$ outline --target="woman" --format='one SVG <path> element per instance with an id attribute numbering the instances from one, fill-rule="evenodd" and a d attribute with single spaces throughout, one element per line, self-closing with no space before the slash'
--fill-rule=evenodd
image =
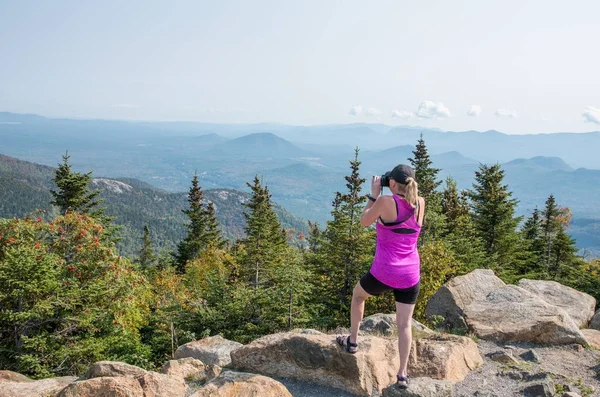
<path id="1" fill-rule="evenodd" d="M 423 221 L 425 205 L 424 199 L 418 196 L 418 187 L 413 169 L 406 165 L 399 165 L 384 175 L 384 187 L 389 176 L 390 196 L 380 196 L 382 188 L 381 177 L 374 176 L 371 185 L 371 194 L 362 215 L 361 224 L 366 227 L 376 221 L 377 241 L 375 256 L 370 271 L 361 278 L 354 288 L 351 306 L 351 334 L 347 336 L 338 336 L 336 341 L 350 353 L 355 353 L 358 348 L 358 337 L 359 325 L 363 318 L 365 300 L 371 296 L 377 296 L 388 289 L 393 291 L 396 303 L 396 316 L 398 331 L 398 343 L 400 366 L 397 376 L 397 383 L 402 389 L 408 386 L 407 366 L 412 338 L 411 321 L 420 286 L 420 260 L 417 248 L 417 242 Z"/>

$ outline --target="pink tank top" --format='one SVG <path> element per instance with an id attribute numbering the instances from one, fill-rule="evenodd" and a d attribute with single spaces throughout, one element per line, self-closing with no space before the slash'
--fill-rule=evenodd
<path id="1" fill-rule="evenodd" d="M 421 228 L 417 221 L 415 209 L 405 200 L 393 194 L 398 210 L 398 216 L 395 221 L 386 225 L 382 224 L 380 219 L 376 224 L 376 233 L 377 237 L 376 250 L 370 273 L 379 281 L 393 288 L 408 288 L 417 284 L 420 279 L 420 259 L 417 248 L 417 243 Z"/>

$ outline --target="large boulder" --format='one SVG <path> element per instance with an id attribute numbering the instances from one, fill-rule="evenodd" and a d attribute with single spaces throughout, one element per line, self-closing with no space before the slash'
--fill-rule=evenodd
<path id="1" fill-rule="evenodd" d="M 361 337 L 359 341 L 359 351 L 355 354 L 346 353 L 336 342 L 334 336 L 322 334 L 315 335 L 290 333 L 268 335 L 256 340 L 232 353 L 232 364 L 234 368 L 275 377 L 289 377 L 316 384 L 340 389 L 359 395 L 370 395 L 374 387 L 380 392 L 396 379 L 396 372 L 399 365 L 396 340 L 389 340 L 372 336 Z"/>
<path id="2" fill-rule="evenodd" d="M 432 335 L 418 339 L 413 342 L 413 350 L 409 360 L 409 366 L 410 374 L 417 377 L 426 377 L 455 382 L 459 382 L 463 380 L 470 371 L 483 364 L 483 359 L 480 354 L 477 345 L 472 339 L 467 337 L 448 334 Z"/>
<path id="3" fill-rule="evenodd" d="M 284 385 L 273 379 L 260 375 L 249 373 L 243 373 L 231 371 L 225 371 L 219 376 L 215 378 L 203 387 L 194 393 L 191 397 L 286 397 L 293 397 Z"/>
<path id="4" fill-rule="evenodd" d="M 42 397 L 55 396 L 68 385 L 77 380 L 77 377 L 58 377 L 56 378 L 52 378 L 28 382 L 24 382 L 20 381 L 16 382 L 7 381 L 0 384 L 0 397 Z"/>
<path id="5" fill-rule="evenodd" d="M 589 327 L 589 328 L 593 329 L 600 330 L 600 309 L 598 309 L 595 313 L 590 322 Z"/>
<path id="6" fill-rule="evenodd" d="M 496 289 L 505 286 L 505 283 L 495 275 L 493 271 L 488 269 L 477 269 L 465 275 L 453 278 L 437 290 L 428 301 L 426 308 L 426 315 L 429 320 L 434 323 L 440 323 L 448 328 L 466 329 L 467 325 L 463 315 L 464 308 L 474 301 L 484 299 L 487 294 Z"/>
<path id="7" fill-rule="evenodd" d="M 389 336 L 397 334 L 397 329 L 396 314 L 388 314 L 378 313 L 364 318 L 360 326 L 360 331 L 364 334 L 369 334 Z M 413 334 L 425 334 L 432 333 L 434 332 L 416 320 L 412 319 L 412 326 Z"/>
<path id="8" fill-rule="evenodd" d="M 600 349 L 600 332 L 599 330 L 591 329 L 582 329 L 581 332 L 590 346 L 596 349 Z"/>
<path id="9" fill-rule="evenodd" d="M 32 381 L 31 379 L 19 373 L 7 370 L 0 370 L 0 382 L 28 382 Z"/>
<path id="10" fill-rule="evenodd" d="M 84 375 L 84 379 L 89 379 L 101 377 L 125 377 L 136 378 L 149 372 L 139 367 L 121 362 L 105 361 L 101 361 L 93 364 Z"/>
<path id="11" fill-rule="evenodd" d="M 175 351 L 175 359 L 185 358 L 189 357 L 197 359 L 201 361 L 206 365 L 213 364 L 220 366 L 228 365 L 231 361 L 231 353 L 243 346 L 241 343 L 230 341 L 219 336 L 214 336 L 191 342 L 181 346 Z"/>
<path id="12" fill-rule="evenodd" d="M 464 312 L 468 325 L 479 338 L 501 342 L 530 342 L 539 344 L 554 345 L 570 344 L 574 343 L 587 345 L 585 339 L 569 315 L 562 309 L 546 302 L 537 296 L 520 287 L 512 285 L 506 285 L 491 292 L 481 299 L 474 301 L 464 308 Z"/>
<path id="13" fill-rule="evenodd" d="M 391 385 L 383 390 L 383 397 L 452 397 L 454 394 L 454 384 L 449 381 L 433 379 L 425 377 L 418 377 L 416 378 L 411 378 L 409 387 L 406 389 L 401 389 L 395 385 Z"/>
<path id="14" fill-rule="evenodd" d="M 198 381 L 204 381 L 207 376 L 207 366 L 199 360 L 189 357 L 180 359 L 167 361 L 163 366 L 160 372 L 167 375 L 176 376 L 187 380 Z"/>
<path id="15" fill-rule="evenodd" d="M 62 390 L 57 397 L 81 397 L 85 396 L 104 397 L 144 397 L 144 392 L 138 381 L 129 377 L 96 377 L 96 378 L 79 381 L 71 384 Z"/>
<path id="16" fill-rule="evenodd" d="M 187 387 L 183 379 L 184 378 L 171 376 L 154 372 L 149 372 L 137 378 L 137 379 L 144 393 L 144 397 L 161 397 L 165 396 L 174 397 L 184 397 L 187 391 Z"/>
<path id="17" fill-rule="evenodd" d="M 391 336 L 397 332 L 396 318 L 396 314 L 388 314 L 378 313 L 364 318 L 360 325 L 360 330 L 364 333 L 380 335 Z"/>
<path id="18" fill-rule="evenodd" d="M 523 288 L 536 295 L 548 303 L 559 307 L 566 311 L 571 317 L 579 328 L 583 328 L 587 327 L 594 314 L 596 303 L 595 298 L 589 295 L 554 281 L 521 279 L 518 284 L 519 287 Z"/>

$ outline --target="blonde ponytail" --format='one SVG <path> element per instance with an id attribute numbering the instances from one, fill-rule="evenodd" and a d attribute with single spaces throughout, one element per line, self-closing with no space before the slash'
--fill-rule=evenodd
<path id="1" fill-rule="evenodd" d="M 407 181 L 405 199 L 414 207 L 416 207 L 418 198 L 418 184 L 415 179 L 411 177 L 407 177 L 406 180 Z"/>

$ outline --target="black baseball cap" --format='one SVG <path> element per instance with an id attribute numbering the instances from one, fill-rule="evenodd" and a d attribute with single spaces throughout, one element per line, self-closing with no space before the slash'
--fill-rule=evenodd
<path id="1" fill-rule="evenodd" d="M 409 165 L 400 164 L 395 167 L 390 171 L 387 174 L 393 179 L 397 182 L 405 185 L 408 183 L 407 180 L 408 177 L 415 179 L 415 172 Z"/>

